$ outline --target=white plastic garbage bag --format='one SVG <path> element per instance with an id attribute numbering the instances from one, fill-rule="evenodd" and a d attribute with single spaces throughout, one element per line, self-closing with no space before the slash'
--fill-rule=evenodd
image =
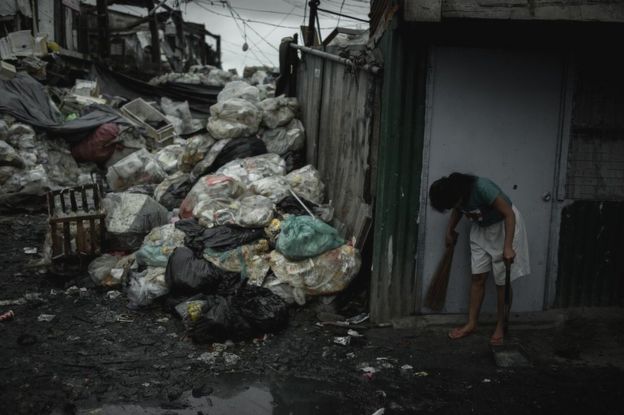
<path id="1" fill-rule="evenodd" d="M 236 215 L 236 222 L 239 226 L 251 228 L 263 227 L 269 224 L 273 218 L 275 205 L 269 198 L 259 195 L 255 195 L 251 196 L 248 196 L 241 199 L 239 209 Z"/>
<path id="2" fill-rule="evenodd" d="M 53 185 L 49 179 L 46 171 L 43 166 L 43 165 L 39 164 L 26 170 L 17 170 L 11 177 L 6 180 L 2 186 L 2 193 L 18 193 L 26 195 L 41 195 L 53 188 Z"/>
<path id="3" fill-rule="evenodd" d="M 233 98 L 237 98 L 245 100 L 253 104 L 257 104 L 259 101 L 259 91 L 257 87 L 253 86 L 248 83 L 244 81 L 233 81 L 228 83 L 224 86 L 223 90 L 218 93 L 217 102 L 223 102 Z"/>
<path id="4" fill-rule="evenodd" d="M 128 193 L 110 193 L 103 200 L 103 206 L 106 212 L 106 225 L 109 237 L 109 248 L 114 250 L 129 251 L 138 249 L 141 245 L 145 236 L 155 227 L 168 223 L 168 210 L 148 196 L 142 194 Z"/>
<path id="5" fill-rule="evenodd" d="M 266 79 L 268 75 L 266 71 L 260 70 L 258 70 L 251 76 L 250 81 L 251 84 L 254 85 L 264 84 Z"/>
<path id="6" fill-rule="evenodd" d="M 35 148 L 35 132 L 32 127 L 25 124 L 15 123 L 8 130 L 7 137 L 6 141 L 13 147 L 17 150 L 31 150 Z"/>
<path id="7" fill-rule="evenodd" d="M 320 173 L 311 165 L 308 165 L 288 173 L 285 177 L 291 188 L 297 195 L 317 204 L 323 204 L 325 186 L 320 177 Z"/>
<path id="8" fill-rule="evenodd" d="M 305 132 L 302 122 L 296 119 L 292 119 L 286 126 L 265 130 L 262 134 L 262 140 L 265 144 L 268 152 L 283 155 L 290 151 L 299 151 L 303 149 L 305 144 Z"/>
<path id="9" fill-rule="evenodd" d="M 279 281 L 286 283 L 293 287 L 293 294 L 299 304 L 305 301 L 305 296 L 328 295 L 337 294 L 346 288 L 360 270 L 361 262 L 358 250 L 348 245 L 344 245 L 338 248 L 326 252 L 317 257 L 299 261 L 289 261 L 277 251 L 272 251 L 270 257 L 271 269 Z"/>
<path id="10" fill-rule="evenodd" d="M 165 268 L 161 267 L 149 267 L 141 273 L 136 272 L 131 274 L 127 295 L 129 300 L 129 306 L 133 308 L 150 305 L 154 300 L 165 295 L 169 292 L 165 279 Z"/>
<path id="11" fill-rule="evenodd" d="M 179 144 L 173 144 L 165 147 L 158 151 L 155 155 L 155 159 L 160 163 L 164 170 L 167 174 L 171 174 L 175 172 L 178 168 L 178 161 L 184 151 L 184 147 Z"/>
<path id="12" fill-rule="evenodd" d="M 144 148 L 127 156 L 108 168 L 106 177 L 111 189 L 115 191 L 121 191 L 140 184 L 159 184 L 167 175 L 158 161 Z"/>
<path id="13" fill-rule="evenodd" d="M 201 80 L 203 84 L 213 86 L 223 86 L 227 83 L 231 81 L 233 77 L 233 74 L 227 71 L 222 70 L 217 68 L 210 70 L 205 80 Z"/>
<path id="14" fill-rule="evenodd" d="M 166 116 L 174 125 L 177 134 L 190 134 L 201 129 L 203 125 L 202 121 L 197 119 L 193 119 L 188 102 L 187 101 L 181 102 L 175 102 L 165 97 L 161 97 L 161 108 Z"/>
<path id="15" fill-rule="evenodd" d="M 243 159 L 234 160 L 226 164 L 217 170 L 217 174 L 221 174 L 235 178 L 245 185 L 248 185 L 258 180 L 268 177 L 279 175 L 284 175 L 286 171 L 286 163 L 279 155 L 269 153 Z"/>
<path id="16" fill-rule="evenodd" d="M 278 203 L 290 195 L 289 189 L 291 188 L 285 176 L 277 176 L 273 176 L 254 181 L 249 187 L 253 193 L 267 197 L 274 203 Z"/>
<path id="17" fill-rule="evenodd" d="M 215 140 L 210 134 L 200 134 L 188 139 L 186 144 L 178 162 L 178 169 L 184 172 L 190 172 L 197 163 L 204 159 L 206 155 L 215 142 Z"/>
<path id="18" fill-rule="evenodd" d="M 268 98 L 258 103 L 258 107 L 262 110 L 262 122 L 269 128 L 274 128 L 288 124 L 295 117 L 297 112 L 298 112 L 299 106 L 298 102 L 296 98 L 288 98 L 282 95 L 275 98 Z"/>
<path id="19" fill-rule="evenodd" d="M 260 123 L 262 119 L 262 113 L 254 104 L 242 99 L 235 98 L 220 102 L 210 107 L 211 115 L 207 125 L 208 132 L 216 139 L 236 138 L 238 137 L 255 135 L 259 128 Z"/>
<path id="20" fill-rule="evenodd" d="M 0 139 L 0 166 L 11 166 L 20 168 L 24 168 L 24 161 L 13 147 L 4 141 Z"/>
<path id="21" fill-rule="evenodd" d="M 175 224 L 167 224 L 153 229 L 145 238 L 141 247 L 136 253 L 136 260 L 139 265 L 144 265 L 156 267 L 166 267 L 169 257 L 175 248 L 184 245 L 185 233 L 175 228 Z"/>

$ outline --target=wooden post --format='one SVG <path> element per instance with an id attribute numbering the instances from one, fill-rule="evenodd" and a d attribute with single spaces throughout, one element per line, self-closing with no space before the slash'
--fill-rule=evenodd
<path id="1" fill-rule="evenodd" d="M 100 59 L 105 59 L 109 57 L 110 53 L 110 37 L 109 30 L 108 7 L 108 0 L 97 0 L 97 20 L 98 24 L 99 46 L 98 51 Z"/>
<path id="2" fill-rule="evenodd" d="M 155 7 L 153 0 L 145 0 L 147 5 L 148 13 L 152 13 L 151 17 L 149 20 L 149 26 L 151 37 L 151 52 L 152 62 L 158 64 L 160 63 L 160 48 L 158 28 L 156 11 L 152 12 Z"/>

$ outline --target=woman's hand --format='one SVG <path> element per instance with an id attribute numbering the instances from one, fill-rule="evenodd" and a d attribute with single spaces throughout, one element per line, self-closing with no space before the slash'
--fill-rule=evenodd
<path id="1" fill-rule="evenodd" d="M 503 259 L 506 264 L 512 264 L 514 261 L 516 255 L 515 250 L 511 247 L 505 247 L 503 251 Z"/>

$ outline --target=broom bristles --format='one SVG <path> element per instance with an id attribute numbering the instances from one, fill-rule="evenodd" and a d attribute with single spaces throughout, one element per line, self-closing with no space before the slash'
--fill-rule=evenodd
<path id="1" fill-rule="evenodd" d="M 425 300 L 425 305 L 432 310 L 437 311 L 441 310 L 444 306 L 446 297 L 454 248 L 454 244 L 447 248 L 441 261 L 438 266 L 430 284 Z"/>

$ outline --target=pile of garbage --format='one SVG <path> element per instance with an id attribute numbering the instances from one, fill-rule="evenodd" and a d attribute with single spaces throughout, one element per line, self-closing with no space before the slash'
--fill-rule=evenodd
<path id="1" fill-rule="evenodd" d="M 345 289 L 357 274 L 361 264 L 359 252 L 332 227 L 333 209 L 325 200 L 324 184 L 318 171 L 312 165 L 305 165 L 305 129 L 298 118 L 299 104 L 295 98 L 273 96 L 273 85 L 234 80 L 226 83 L 207 120 L 196 118 L 188 109 L 188 104 L 163 98 L 159 103 L 139 103 L 116 112 L 117 119 L 102 124 L 82 140 L 70 143 L 51 139 L 46 134 L 8 116 L 0 124 L 0 191 L 15 194 L 26 192 L 40 194 L 48 190 L 99 181 L 106 191 L 102 200 L 107 232 L 106 247 L 89 265 L 89 275 L 96 284 L 107 289 L 125 291 L 130 308 L 147 307 L 155 303 L 165 304 L 184 321 L 190 337 L 196 342 L 218 342 L 226 339 L 239 340 L 279 330 L 287 324 L 289 305 L 304 305 L 312 297 L 334 295 Z M 199 67 L 192 74 L 205 75 Z M 221 73 L 211 69 L 207 76 Z"/>

